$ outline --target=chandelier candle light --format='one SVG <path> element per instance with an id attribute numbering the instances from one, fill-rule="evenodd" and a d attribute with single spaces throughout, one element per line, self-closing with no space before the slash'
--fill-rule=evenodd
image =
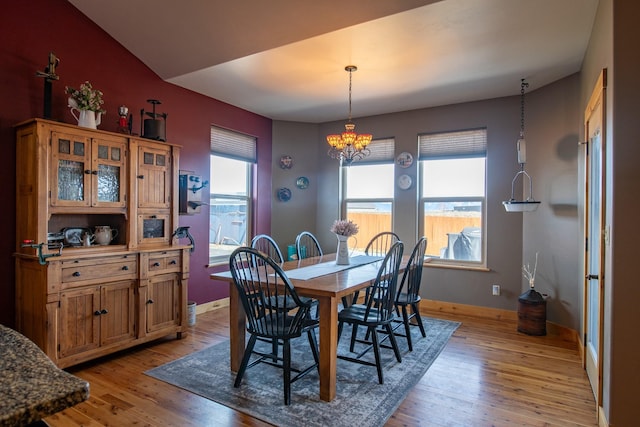
<path id="1" fill-rule="evenodd" d="M 532 187 L 532 180 L 525 170 L 526 156 L 526 143 L 524 133 L 524 96 L 525 90 L 529 85 L 523 78 L 521 81 L 521 123 L 520 136 L 517 142 L 518 163 L 520 164 L 520 171 L 517 172 L 512 181 L 511 199 L 502 202 L 507 212 L 526 212 L 535 211 L 538 207 L 541 201 L 537 201 L 533 198 Z M 514 188 L 517 179 L 521 174 L 529 180 L 529 197 L 525 200 L 517 201 L 514 196 Z"/>
<path id="2" fill-rule="evenodd" d="M 349 220 L 335 220 L 330 230 L 330 231 L 335 234 L 338 240 L 338 244 L 336 254 L 336 265 L 350 265 L 349 257 L 348 242 L 349 237 L 353 236 L 358 233 L 359 229 L 358 225 Z"/>
<path id="3" fill-rule="evenodd" d="M 327 136 L 327 142 L 331 147 L 327 154 L 332 158 L 339 159 L 349 165 L 355 160 L 358 160 L 370 154 L 370 150 L 367 147 L 372 139 L 372 134 L 357 134 L 355 131 L 355 124 L 351 121 L 352 103 L 352 73 L 358 69 L 353 65 L 349 65 L 344 68 L 349 74 L 349 104 L 348 121 L 345 125 L 345 131 L 341 134 L 332 134 Z"/>

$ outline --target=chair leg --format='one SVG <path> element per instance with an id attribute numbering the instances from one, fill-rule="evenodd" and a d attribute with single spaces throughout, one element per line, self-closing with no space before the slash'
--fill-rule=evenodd
<path id="1" fill-rule="evenodd" d="M 251 335 L 244 353 L 242 361 L 235 378 L 234 387 L 239 387 L 243 376 L 246 370 L 251 355 L 257 339 L 257 335 Z"/>
<path id="2" fill-rule="evenodd" d="M 369 328 L 368 331 L 370 333 L 372 340 L 375 359 L 379 383 L 380 384 L 384 384 L 384 381 L 380 356 L 380 351 L 378 337 L 375 328 Z"/>
<path id="3" fill-rule="evenodd" d="M 426 333 L 423 324 L 417 305 L 418 304 L 412 304 L 412 308 L 420 330 L 423 337 L 426 337 Z"/>
<path id="4" fill-rule="evenodd" d="M 317 369 L 319 373 L 319 358 L 318 345 L 316 337 L 315 332 L 314 330 L 311 330 L 307 331 L 308 340 L 310 344 L 312 352 L 313 357 L 316 365 L 316 369 Z"/>
<path id="5" fill-rule="evenodd" d="M 284 385 L 284 397 L 285 405 L 289 405 L 291 398 L 291 358 L 290 343 L 289 339 L 285 339 L 283 345 L 283 367 L 284 373 L 283 377 Z"/>
<path id="6" fill-rule="evenodd" d="M 358 325 L 356 324 L 352 324 L 352 329 L 350 345 L 350 352 L 354 352 L 355 343 L 356 343 L 358 329 Z"/>
<path id="7" fill-rule="evenodd" d="M 390 323 L 385 324 L 385 328 L 389 336 L 390 341 L 396 357 L 396 360 L 399 362 L 403 361 L 402 360 L 398 345 L 394 334 L 392 329 Z"/>
<path id="8" fill-rule="evenodd" d="M 408 314 L 407 307 L 406 305 L 402 305 L 402 314 L 405 331 L 409 351 L 413 351 L 412 344 L 411 334 L 410 327 L 410 320 Z"/>

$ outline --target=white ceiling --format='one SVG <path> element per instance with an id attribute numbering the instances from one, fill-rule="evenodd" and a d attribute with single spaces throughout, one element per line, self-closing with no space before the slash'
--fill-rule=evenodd
<path id="1" fill-rule="evenodd" d="M 68 0 L 166 81 L 273 119 L 316 123 L 344 119 L 348 113 L 348 74 L 343 68 L 351 63 L 359 68 L 353 75 L 353 117 L 366 116 L 519 94 L 521 77 L 530 83 L 530 91 L 579 71 L 594 21 L 598 0 L 207 0 Z"/>

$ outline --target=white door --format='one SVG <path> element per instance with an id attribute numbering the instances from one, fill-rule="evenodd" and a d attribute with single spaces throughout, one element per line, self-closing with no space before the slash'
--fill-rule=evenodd
<path id="1" fill-rule="evenodd" d="M 601 359 L 602 351 L 602 329 L 604 270 L 604 264 L 603 259 L 605 238 L 604 205 L 604 152 L 604 131 L 603 122 L 606 73 L 603 71 L 585 113 L 585 129 L 587 137 L 585 204 L 585 290 L 585 366 L 597 404 L 601 405 L 601 389 L 602 367 Z"/>

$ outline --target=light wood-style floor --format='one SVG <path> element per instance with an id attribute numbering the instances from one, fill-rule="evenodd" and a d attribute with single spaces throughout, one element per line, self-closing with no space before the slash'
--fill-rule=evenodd
<path id="1" fill-rule="evenodd" d="M 424 313 L 436 317 L 462 321 L 461 325 L 439 357 L 389 420 L 385 426 L 597 426 L 596 405 L 574 344 L 552 336 L 534 337 L 518 333 L 514 322 Z M 144 375 L 144 371 L 228 338 L 228 309 L 222 308 L 199 315 L 186 338 L 179 340 L 172 337 L 69 369 L 74 374 L 90 382 L 90 397 L 88 401 L 46 419 L 51 426 L 267 426 L 265 423 L 191 393 Z"/>

